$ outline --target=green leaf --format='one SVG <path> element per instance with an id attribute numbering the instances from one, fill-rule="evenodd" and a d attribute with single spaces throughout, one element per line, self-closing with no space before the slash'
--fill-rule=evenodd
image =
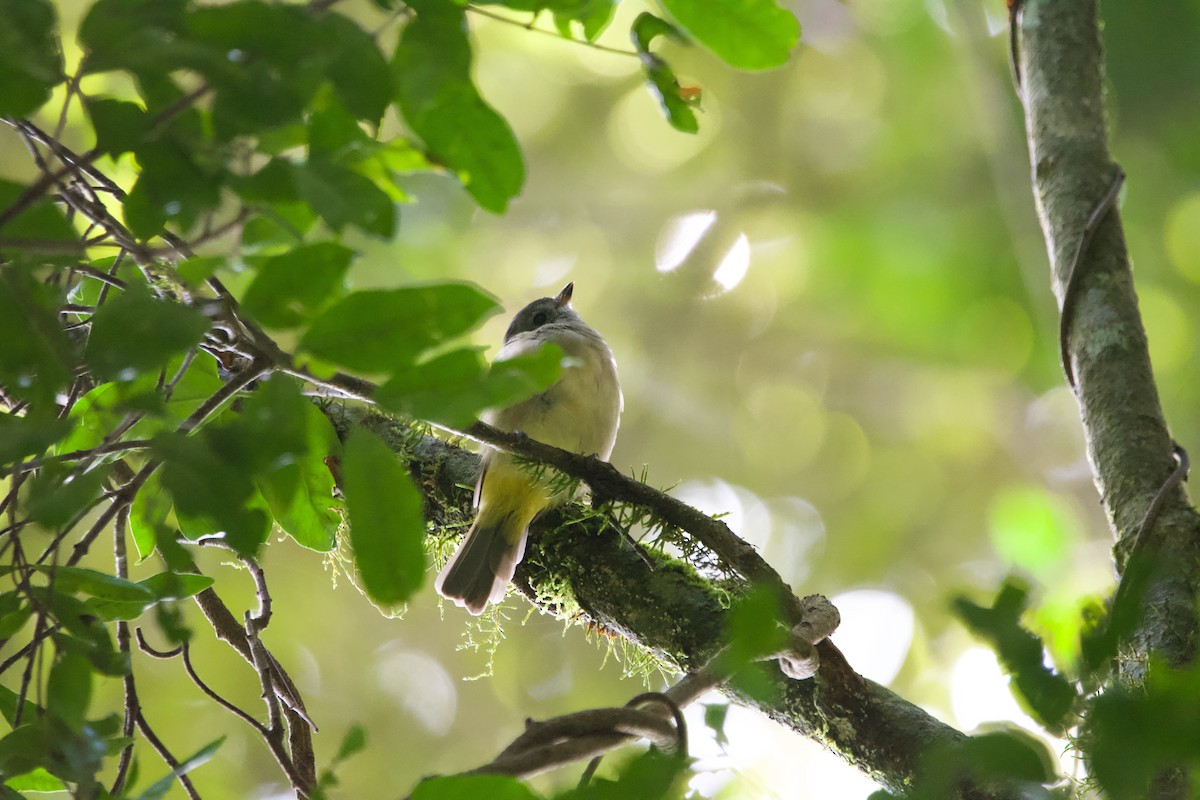
<path id="1" fill-rule="evenodd" d="M 290 161 L 280 158 L 272 158 L 268 163 L 256 172 L 246 176 L 233 176 L 230 180 L 231 187 L 247 202 L 271 204 L 296 202 L 299 198 L 294 171 L 295 167 Z"/>
<path id="2" fill-rule="evenodd" d="M 782 613 L 777 593 L 772 588 L 755 585 L 746 595 L 736 598 L 727 616 L 726 626 L 728 645 L 716 658 L 718 664 L 715 668 L 734 677 L 730 678 L 741 690 L 761 699 L 769 699 L 774 692 L 774 686 L 760 660 L 784 649 L 788 642 L 788 632 L 781 623 Z"/>
<path id="3" fill-rule="evenodd" d="M 490 405 L 485 398 L 484 387 L 486 367 L 477 347 L 456 350 L 398 371 L 376 391 L 375 399 L 383 408 L 401 414 L 458 427 L 468 424 L 481 409 Z"/>
<path id="4" fill-rule="evenodd" d="M 79 234 L 67 219 L 61 209 L 47 198 L 43 197 L 27 207 L 12 219 L 0 226 L 0 233 L 6 238 L 32 239 L 59 242 L 78 242 Z M 10 181 L 0 180 L 0 212 L 7 211 L 22 195 L 28 187 Z M 0 251 L 0 255 L 7 254 L 11 251 Z"/>
<path id="5" fill-rule="evenodd" d="M 383 605 L 392 606 L 405 602 L 424 582 L 426 558 L 422 542 L 424 536 L 423 501 L 410 476 L 395 454 L 377 437 L 357 428 L 348 439 L 342 464 L 343 486 L 346 501 L 355 563 L 367 595 L 372 601 Z"/>
<path id="6" fill-rule="evenodd" d="M 113 156 L 132 151 L 140 144 L 150 128 L 150 117 L 140 105 L 132 102 L 107 98 L 89 98 L 85 102 L 96 136 L 96 146 L 103 152 Z"/>
<path id="7" fill-rule="evenodd" d="M 1044 647 L 1041 639 L 1023 627 L 1020 620 L 1027 603 L 1028 589 L 1021 581 L 1010 577 L 1004 584 L 991 607 L 981 606 L 964 597 L 958 597 L 953 602 L 954 612 L 972 632 L 989 643 L 1006 671 L 1012 676 L 1015 695 L 1032 716 L 1050 731 L 1062 731 L 1078 696 L 1075 688 L 1067 679 L 1046 665 Z"/>
<path id="8" fill-rule="evenodd" d="M 226 414 L 221 425 L 205 429 L 205 436 L 215 452 L 234 467 L 256 476 L 285 464 L 293 463 L 307 452 L 308 445 L 306 412 L 311 403 L 302 396 L 297 381 L 289 376 L 277 374 L 259 384 L 253 393 L 242 404 L 238 412 Z"/>
<path id="9" fill-rule="evenodd" d="M 162 572 L 142 580 L 139 584 L 154 593 L 158 600 L 177 600 L 189 598 L 210 587 L 214 582 L 213 578 L 202 575 L 186 573 Z"/>
<path id="10" fill-rule="evenodd" d="M 166 74 L 179 67 L 179 57 L 174 48 L 183 32 L 183 18 L 187 0 L 96 0 L 79 26 L 78 39 L 86 54 L 80 67 L 83 74 L 121 69 L 132 69 L 141 72 Z"/>
<path id="11" fill-rule="evenodd" d="M 176 275 L 184 282 L 194 287 L 199 286 L 216 274 L 218 270 L 230 268 L 230 261 L 231 257 L 215 255 L 213 256 L 194 256 L 178 261 L 176 268 Z"/>
<path id="12" fill-rule="evenodd" d="M 201 166 L 190 149 L 169 140 L 160 139 L 141 143 L 134 152 L 141 169 L 139 176 L 124 202 L 124 213 L 131 232 L 141 239 L 147 239 L 160 233 L 168 222 L 173 222 L 183 230 L 191 229 L 200 215 L 217 207 L 220 203 L 221 175 L 210 169 Z"/>
<path id="13" fill-rule="evenodd" d="M 232 463 L 218 455 L 203 436 L 189 438 L 175 434 L 167 434 L 156 438 L 154 444 L 155 453 L 164 460 L 160 478 L 173 499 L 177 514 L 192 518 L 208 533 L 223 533 L 227 543 L 239 553 L 254 554 L 265 541 L 269 530 L 269 522 L 262 510 L 249 505 L 258 496 L 251 475 L 242 464 Z"/>
<path id="14" fill-rule="evenodd" d="M 34 569 L 52 576 L 55 591 L 86 594 L 101 599 L 117 601 L 136 601 L 151 600 L 155 598 L 154 593 L 148 588 L 110 574 L 87 568 L 68 566 L 39 566 Z"/>
<path id="15" fill-rule="evenodd" d="M 47 686 L 47 709 L 57 715 L 71 730 L 78 732 L 82 730 L 92 695 L 92 669 L 87 659 L 82 655 L 70 649 L 59 651 L 50 671 Z"/>
<path id="16" fill-rule="evenodd" d="M 382 143 L 370 139 L 359 148 L 352 160 L 354 170 L 369 179 L 395 203 L 409 202 L 410 198 L 400 179 L 400 175 L 421 172 L 434 171 L 426 157 L 409 142 L 401 139 L 395 139 Z"/>
<path id="17" fill-rule="evenodd" d="M 1052 796 L 1047 793 L 1033 791 L 1032 786 L 1049 784 L 1059 780 L 1054 758 L 1043 741 L 1025 731 L 1010 726 L 960 740 L 939 742 L 925 748 L 920 761 L 918 775 L 911 792 L 905 795 L 913 800 L 938 800 L 959 794 L 963 785 L 1026 787 L 1021 794 L 1033 797 Z"/>
<path id="18" fill-rule="evenodd" d="M 554 384 L 561 377 L 563 369 L 571 363 L 557 344 L 548 343 L 529 353 L 493 363 L 484 381 L 485 407 L 505 407 L 528 398 Z"/>
<path id="19" fill-rule="evenodd" d="M 91 603 L 83 601 L 70 594 L 40 586 L 31 586 L 29 592 L 34 601 L 49 609 L 52 615 L 62 626 L 56 636 L 56 643 L 67 647 L 70 639 L 78 640 L 77 650 L 87 657 L 97 671 L 109 676 L 123 676 L 129 672 L 129 658 L 127 653 L 121 653 L 115 649 L 107 626 L 97 616 Z"/>
<path id="20" fill-rule="evenodd" d="M 0 776 L 17 775 L 27 773 L 50 761 L 52 756 L 50 744 L 47 740 L 43 724 L 26 722 L 0 739 Z M 33 718 L 28 705 L 23 719 L 27 720 Z"/>
<path id="21" fill-rule="evenodd" d="M 95 387 L 76 402 L 69 416 L 79 422 L 71 434 L 56 447 L 57 454 L 93 448 L 102 443 L 112 429 L 130 413 L 144 415 L 125 434 L 125 439 L 145 439 L 165 430 L 173 430 L 225 384 L 216 373 L 215 359 L 203 354 L 191 360 L 183 374 L 176 378 L 183 367 L 184 355 L 180 353 L 169 360 L 163 372 L 175 385 L 168 397 L 159 385 L 159 372 L 143 374 L 128 382 L 109 382 Z M 120 452 L 99 457 L 98 464 L 121 458 Z"/>
<path id="22" fill-rule="evenodd" d="M 17 118 L 29 115 L 50 98 L 52 88 L 63 80 L 63 61 L 56 30 L 57 22 L 54 6 L 47 0 L 0 0 L 0 44 L 0 115 Z"/>
<path id="23" fill-rule="evenodd" d="M 458 427 L 467 425 L 485 408 L 507 406 L 525 399 L 553 384 L 561 375 L 563 355 L 560 347 L 551 344 L 525 355 L 494 364 L 490 370 L 484 364 L 478 348 L 466 348 L 452 351 L 395 373 L 377 392 L 375 398 L 380 405 L 394 412 Z"/>
<path id="24" fill-rule="evenodd" d="M 167 525 L 167 518 L 172 508 L 171 499 L 162 488 L 160 475 L 156 472 L 138 492 L 131 505 L 129 524 L 130 530 L 140 561 L 152 554 L 160 537 L 171 538 L 175 530 Z"/>
<path id="25" fill-rule="evenodd" d="M 154 606 L 156 624 L 168 642 L 179 645 L 186 644 L 192 640 L 192 631 L 186 624 L 178 604 L 173 603 L 159 603 Z"/>
<path id="26" fill-rule="evenodd" d="M 1045 743 L 1026 731 L 1014 727 L 1003 730 L 991 731 L 973 736 L 969 740 L 965 752 L 973 763 L 973 773 L 987 782 L 998 779 L 1017 780 L 1044 784 L 1057 780 L 1057 771 L 1054 765 L 1055 760 Z"/>
<path id="27" fill-rule="evenodd" d="M 16 713 L 20 699 L 18 693 L 0 684 L 0 712 L 10 727 L 14 725 L 16 718 Z M 41 713 L 40 709 L 30 698 L 26 698 L 25 705 L 26 714 L 30 712 L 36 715 Z"/>
<path id="28" fill-rule="evenodd" d="M 368 233 L 385 238 L 393 236 L 395 228 L 395 210 L 391 199 L 370 180 L 352 169 L 319 156 L 296 168 L 295 179 L 298 193 L 334 231 L 340 231 L 348 225 L 353 225 Z"/>
<path id="29" fill-rule="evenodd" d="M 209 761 L 224 741 L 226 737 L 221 737 L 205 746 L 174 768 L 165 776 L 153 784 L 144 792 L 138 796 L 137 800 L 161 800 L 169 791 L 179 777 L 188 773 Z"/>
<path id="30" fill-rule="evenodd" d="M 0 275 L 0 358 L 0 385 L 16 397 L 40 403 L 52 400 L 71 378 L 75 357 L 53 311 L 60 298 L 52 294 L 51 288 L 34 280 L 25 269 L 6 265 Z"/>
<path id="31" fill-rule="evenodd" d="M 119 601 L 95 602 L 91 604 L 98 615 L 106 621 L 119 620 L 132 620 L 141 616 L 146 610 L 163 602 L 189 598 L 210 587 L 214 581 L 211 577 L 187 573 L 163 572 L 141 581 L 137 585 L 146 588 L 151 594 L 149 599 L 135 602 Z"/>
<path id="32" fill-rule="evenodd" d="M 554 13 L 556 25 L 565 37 L 570 38 L 570 22 L 577 21 L 582 25 L 585 39 L 593 43 L 608 26 L 612 20 L 616 7 L 614 0 L 581 0 L 574 2 L 569 2 L 555 3 L 550 10 Z"/>
<path id="33" fill-rule="evenodd" d="M 301 347 L 324 360 L 352 369 L 368 372 L 387 372 L 410 363 L 423 351 L 465 333 L 499 310 L 499 304 L 473 286 L 456 283 L 441 283 L 390 290 L 361 291 L 351 294 L 320 315 L 301 339 Z"/>
<path id="34" fill-rule="evenodd" d="M 68 435 L 72 428 L 72 421 L 68 419 L 59 419 L 48 412 L 32 416 L 19 416 L 0 412 L 0 468 L 6 468 L 26 457 L 42 454 L 55 442 Z"/>
<path id="35" fill-rule="evenodd" d="M 260 267 L 242 299 L 242 310 L 265 326 L 279 328 L 293 327 L 307 322 L 342 294 L 345 274 L 356 254 L 353 250 L 333 242 L 319 242 L 298 247 L 288 252 L 269 259 Z"/>
<path id="36" fill-rule="evenodd" d="M 412 792 L 412 800 L 476 800 L 481 797 L 490 800 L 539 800 L 538 796 L 525 784 L 516 778 L 497 775 L 457 775 L 424 779 Z"/>
<path id="37" fill-rule="evenodd" d="M 444 164 L 457 172 L 466 189 L 484 209 L 499 214 L 507 208 L 508 202 L 518 194 L 524 182 L 524 166 L 517 141 L 504 119 L 482 99 L 470 77 L 472 55 L 462 7 L 433 0 L 410 3 L 418 15 L 406 25 L 392 59 L 400 109 L 407 124 L 423 140 L 433 160 Z"/>
<path id="38" fill-rule="evenodd" d="M 661 34 L 686 44 L 686 38 L 671 24 L 647 12 L 642 12 L 631 27 L 631 37 L 647 77 L 648 86 L 659 101 L 670 124 L 681 132 L 694 133 L 698 132 L 698 122 L 692 107 L 695 101 L 684 98 L 682 89 L 673 71 L 663 59 L 649 51 L 650 43 Z"/>
<path id="39" fill-rule="evenodd" d="M 1148 664 L 1148 677 L 1144 686 L 1133 687 L 1117 682 L 1096 698 L 1087 717 L 1086 736 L 1080 740 L 1085 753 L 1089 773 L 1104 790 L 1103 796 L 1112 800 L 1134 800 L 1152 795 L 1149 790 L 1152 779 L 1166 769 L 1181 767 L 1194 773 L 1200 766 L 1200 669 L 1194 662 L 1186 669 L 1173 669 L 1162 663 Z"/>
<path id="40" fill-rule="evenodd" d="M 748 71 L 757 71 L 775 68 L 785 64 L 799 39 L 800 26 L 792 12 L 780 6 L 773 0 L 662 0 L 662 5 L 685 31 L 731 66 Z"/>
<path id="41" fill-rule="evenodd" d="M 706 727 L 713 731 L 716 743 L 723 747 L 729 742 L 725 732 L 725 725 L 730 704 L 710 704 L 704 706 L 704 720 Z"/>
<path id="42" fill-rule="evenodd" d="M 194 7 L 187 13 L 187 37 L 199 47 L 221 54 L 220 60 L 207 59 L 194 66 L 206 76 L 217 92 L 213 105 L 213 126 L 218 137 L 226 141 L 238 135 L 252 134 L 286 125 L 299 120 L 306 106 L 325 78 L 327 37 L 319 23 L 301 7 L 248 0 L 239 0 L 225 5 Z"/>
<path id="43" fill-rule="evenodd" d="M 2 601 L 0 612 L 0 639 L 6 639 L 16 634 L 26 623 L 32 614 L 32 608 L 16 591 L 0 594 Z"/>
<path id="44" fill-rule="evenodd" d="M 38 768 L 6 780 L 3 784 L 14 791 L 23 792 L 46 792 L 67 791 L 68 787 L 64 784 L 62 780 L 56 777 L 43 768 Z"/>
<path id="45" fill-rule="evenodd" d="M 65 525 L 99 496 L 108 474 L 108 468 L 101 466 L 82 474 L 74 474 L 71 470 L 44 468 L 29 484 L 26 509 L 31 519 L 47 528 L 53 529 Z"/>
<path id="46" fill-rule="evenodd" d="M 305 403 L 304 417 L 307 423 L 308 451 L 295 462 L 280 466 L 259 478 L 258 487 L 278 525 L 300 545 L 321 552 L 327 552 L 334 546 L 338 527 L 342 519 L 337 510 L 342 504 L 335 496 L 334 478 L 325 460 L 335 448 L 336 436 L 328 419 L 312 403 Z"/>
<path id="47" fill-rule="evenodd" d="M 387 60 L 380 51 L 374 37 L 353 21 L 338 13 L 326 13 L 321 20 L 322 30 L 332 54 L 332 60 L 327 69 L 326 74 L 346 109 L 357 118 L 378 126 L 394 94 L 393 77 Z"/>
<path id="48" fill-rule="evenodd" d="M 307 137 L 310 155 L 326 157 L 336 161 L 349 150 L 364 146 L 372 141 L 362 129 L 354 116 L 345 108 L 332 91 L 323 91 L 315 98 L 308 116 Z"/>
<path id="49" fill-rule="evenodd" d="M 367 741 L 366 734 L 364 728 L 360 725 L 354 724 L 347 731 L 340 745 L 334 760 L 336 762 L 341 762 L 350 757 L 366 749 Z"/>
<path id="50" fill-rule="evenodd" d="M 162 369 L 173 356 L 185 352 L 198 344 L 209 327 L 209 321 L 199 311 L 172 302 L 152 299 L 147 288 L 132 282 L 126 291 L 111 299 L 99 308 L 93 316 L 92 329 L 84 358 L 100 380 L 129 380 L 141 373 Z"/>
<path id="51" fill-rule="evenodd" d="M 110 431 L 120 421 L 121 413 L 116 410 L 120 397 L 119 386 L 113 383 L 103 383 L 94 387 L 77 400 L 69 412 L 69 419 L 77 422 L 70 434 L 58 444 L 55 451 L 59 454 L 95 448 L 103 442 Z"/>
<path id="52" fill-rule="evenodd" d="M 301 243 L 305 233 L 309 231 L 319 218 L 306 202 L 274 204 L 271 216 L 254 216 L 244 226 L 242 236 L 242 247 L 245 255 L 272 254 L 284 251 Z"/>
<path id="53" fill-rule="evenodd" d="M 580 800 L 587 798 L 624 798 L 628 797 L 659 798 L 666 800 L 683 800 L 688 797 L 687 781 L 691 774 L 688 768 L 689 760 L 685 754 L 666 753 L 652 748 L 635 756 L 621 766 L 619 775 L 615 781 L 599 781 L 592 792 L 585 790 Z"/>

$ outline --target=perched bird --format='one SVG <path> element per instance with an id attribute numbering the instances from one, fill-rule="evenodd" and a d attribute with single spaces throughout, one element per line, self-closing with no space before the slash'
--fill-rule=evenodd
<path id="1" fill-rule="evenodd" d="M 574 283 L 568 283 L 556 297 L 535 300 L 520 311 L 509 325 L 497 362 L 532 352 L 545 343 L 556 343 L 567 357 L 561 378 L 548 389 L 514 405 L 485 413 L 482 420 L 504 431 L 520 431 L 532 439 L 575 452 L 607 459 L 613 450 L 623 403 L 613 352 L 600 334 L 586 324 L 570 306 Z M 437 592 L 478 616 L 490 602 L 501 600 L 524 554 L 529 524 L 546 508 L 567 501 L 565 493 L 552 494 L 545 478 L 538 480 L 506 454 L 485 445 L 482 454 L 482 471 L 476 490 L 477 517 L 455 554 L 436 578 Z"/>

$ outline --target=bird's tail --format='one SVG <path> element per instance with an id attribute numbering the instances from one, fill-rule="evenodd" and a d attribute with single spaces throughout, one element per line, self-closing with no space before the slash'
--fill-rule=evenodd
<path id="1" fill-rule="evenodd" d="M 524 554 L 529 521 L 520 514 L 511 512 L 493 520 L 481 512 L 459 548 L 437 577 L 435 586 L 439 594 L 464 608 L 473 615 L 479 615 L 490 602 L 498 602 L 505 596 L 508 584 Z"/>

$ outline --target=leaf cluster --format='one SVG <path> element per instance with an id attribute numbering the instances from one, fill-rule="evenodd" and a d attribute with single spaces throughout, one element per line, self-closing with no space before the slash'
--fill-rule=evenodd
<path id="1" fill-rule="evenodd" d="M 414 173 L 449 175 L 485 210 L 501 214 L 522 190 L 526 170 L 513 131 L 475 86 L 469 17 L 495 5 L 515 23 L 549 12 L 561 36 L 590 47 L 611 22 L 614 4 L 605 0 L 516 0 L 483 7 L 432 0 L 388 2 L 354 15 L 325 2 L 94 0 L 75 31 L 62 31 L 52 0 L 0 0 L 0 120 L 32 155 L 36 179 L 0 182 L 0 513 L 0 640 L 13 650 L 0 666 L 13 687 L 0 690 L 0 706 L 11 730 L 0 737 L 0 774 L 7 793 L 66 789 L 82 797 L 157 798 L 176 783 L 196 797 L 188 772 L 212 756 L 220 740 L 181 760 L 159 740 L 141 712 L 136 688 L 145 658 L 177 658 L 203 693 L 255 729 L 299 796 L 317 796 L 337 781 L 332 770 L 364 744 L 353 734 L 329 768 L 318 775 L 304 702 L 260 637 L 271 618 L 271 597 L 258 561 L 274 532 L 313 552 L 351 551 L 356 578 L 373 603 L 401 605 L 426 581 L 425 514 L 417 474 L 373 433 L 340 436 L 309 394 L 346 394 L 395 414 L 462 428 L 486 408 L 522 400 L 559 379 L 564 355 L 554 347 L 489 368 L 465 338 L 500 307 L 489 293 L 453 280 L 351 291 L 349 277 L 360 254 L 350 242 L 394 237 Z M 782 64 L 799 37 L 794 18 L 770 0 L 663 4 L 676 23 L 644 15 L 634 27 L 635 53 L 675 128 L 696 130 L 691 95 L 649 45 L 658 34 L 697 41 L 738 69 L 763 69 Z M 194 601 L 214 635 L 242 655 L 262 685 L 263 708 L 253 714 L 215 695 L 188 657 L 197 619 L 184 612 Z M 253 582 L 259 609 L 237 620 L 194 555 L 204 546 L 228 551 Z M 139 757 L 152 749 L 165 761 L 166 777 L 142 780 Z M 103 710 L 97 700 L 107 680 L 123 684 L 124 708 Z M 82 56 L 68 64 L 62 40 L 74 36 Z M 142 631 L 155 629 L 172 649 L 157 652 Z"/>

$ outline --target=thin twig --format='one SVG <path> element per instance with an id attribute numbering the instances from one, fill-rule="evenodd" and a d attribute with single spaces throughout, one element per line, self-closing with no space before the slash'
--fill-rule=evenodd
<path id="1" fill-rule="evenodd" d="M 181 647 L 185 670 L 189 677 L 198 688 L 217 703 L 244 721 L 256 730 L 260 735 L 267 737 L 269 733 L 266 727 L 247 712 L 237 706 L 220 695 L 208 686 L 200 677 L 196 671 L 190 657 L 190 649 L 186 644 Z"/>
<path id="2" fill-rule="evenodd" d="M 1148 532 L 1154 525 L 1170 493 L 1182 484 L 1187 478 L 1190 467 L 1190 459 L 1186 450 L 1176 442 L 1172 442 L 1172 456 L 1176 463 L 1175 467 L 1156 493 L 1147 508 L 1142 520 L 1137 529 L 1129 549 L 1130 556 L 1138 551 L 1148 536 Z"/>
<path id="3" fill-rule="evenodd" d="M 586 40 L 563 36 L 561 33 L 536 27 L 532 24 L 536 21 L 532 18 L 528 23 L 522 22 L 475 5 L 467 5 L 466 10 L 481 16 L 518 27 L 536 33 L 552 37 L 559 40 L 590 48 L 597 51 L 636 58 L 641 58 L 637 52 L 609 46 Z"/>
<path id="4" fill-rule="evenodd" d="M 184 646 L 181 644 L 169 650 L 160 650 L 149 644 L 144 635 L 140 627 L 135 630 L 137 644 L 140 651 L 158 660 L 170 660 L 180 656 L 183 652 Z"/>
<path id="5" fill-rule="evenodd" d="M 39 633 L 35 633 L 29 642 L 18 651 L 0 663 L 0 675 L 2 675 L 15 664 L 31 653 L 33 649 L 40 645 L 43 640 L 51 636 L 59 630 L 60 626 L 56 624 L 48 626 Z"/>
<path id="6" fill-rule="evenodd" d="M 182 765 L 159 738 L 150 726 L 139 707 L 136 717 L 136 725 L 143 735 L 171 770 L 177 773 L 178 780 L 191 800 L 201 800 L 200 796 L 186 773 L 178 773 Z"/>
<path id="7" fill-rule="evenodd" d="M 122 733 L 124 737 L 131 738 L 134 733 L 136 718 L 140 711 L 132 663 L 132 652 L 129 623 L 121 619 L 117 625 L 118 652 L 125 654 L 131 664 L 128 672 L 123 676 L 124 710 Z M 124 579 L 128 579 L 128 567 L 125 534 L 129 515 L 127 508 L 118 515 L 114 525 L 114 558 L 117 576 Z M 121 751 L 116 775 L 110 787 L 109 795 L 118 796 L 124 786 L 132 761 L 133 743 L 131 740 Z"/>
<path id="8" fill-rule="evenodd" d="M 76 264 L 71 268 L 75 271 L 102 282 L 106 289 L 110 287 L 124 291 L 128 288 L 125 282 L 117 278 L 112 274 L 107 273 L 85 264 Z M 117 256 L 117 262 L 114 266 L 119 266 L 120 261 L 125 255 L 124 251 Z M 102 294 L 98 305 L 103 303 L 104 295 Z"/>
<path id="9" fill-rule="evenodd" d="M 27 460 L 16 466 L 18 470 L 23 473 L 33 471 L 41 468 L 47 464 L 68 461 L 76 461 L 110 454 L 135 450 L 142 450 L 151 446 L 152 441 L 143 439 L 136 439 L 109 443 L 92 448 Z"/>
<path id="10" fill-rule="evenodd" d="M 52 172 L 44 172 L 39 180 L 28 186 L 14 202 L 0 213 L 0 229 L 39 200 L 54 186 L 64 179 L 76 173 L 86 173 L 88 167 L 102 155 L 103 151 L 98 147 L 94 147 L 70 160 L 62 167 Z M 152 138 L 158 134 L 161 128 L 212 90 L 210 85 L 204 84 L 156 113 L 150 121 L 147 137 Z"/>

